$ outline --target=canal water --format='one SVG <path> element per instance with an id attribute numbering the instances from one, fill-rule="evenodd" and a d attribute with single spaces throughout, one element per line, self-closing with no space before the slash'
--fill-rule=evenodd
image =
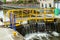
<path id="1" fill-rule="evenodd" d="M 25 40 L 60 40 L 60 36 L 59 35 L 55 33 L 56 36 L 55 36 L 48 34 L 46 32 L 44 33 L 36 33 L 28 34 L 25 36 Z M 58 35 L 58 36 L 57 37 L 57 35 Z"/>
<path id="2" fill-rule="evenodd" d="M 41 29 L 41 28 L 43 25 L 39 25 L 39 28 L 35 29 L 37 27 L 36 25 L 32 25 L 32 22 L 31 25 L 20 25 L 19 28 L 17 28 L 17 31 L 20 32 L 20 34 L 22 34 L 25 37 L 25 40 L 60 40 L 60 34 L 57 32 L 56 31 L 47 31 L 45 30 L 44 32 L 43 30 L 40 31 L 39 29 Z M 36 30 L 38 30 L 36 31 Z M 48 26 L 49 26 L 49 25 Z M 59 26 L 59 25 L 58 26 Z M 36 26 L 36 27 L 35 26 Z M 40 26 L 41 26 L 41 27 Z M 53 26 L 52 26 L 53 27 Z M 42 31 L 42 32 L 41 32 Z"/>

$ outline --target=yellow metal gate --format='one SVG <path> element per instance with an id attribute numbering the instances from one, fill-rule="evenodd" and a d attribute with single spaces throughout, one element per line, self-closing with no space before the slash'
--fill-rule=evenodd
<path id="1" fill-rule="evenodd" d="M 17 23 L 29 20 L 33 20 L 34 19 L 37 23 L 37 21 L 43 19 L 41 20 L 48 21 L 49 22 L 54 21 L 54 9 L 50 8 L 43 8 L 45 9 L 41 8 L 42 9 L 34 8 L 36 9 L 30 8 L 23 8 L 19 9 L 14 9 L 8 10 L 6 11 L 9 18 L 11 17 L 10 14 L 11 13 L 16 16 L 16 23 Z"/>

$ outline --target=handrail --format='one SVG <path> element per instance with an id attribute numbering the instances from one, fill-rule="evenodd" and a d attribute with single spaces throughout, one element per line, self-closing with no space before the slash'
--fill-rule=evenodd
<path id="1" fill-rule="evenodd" d="M 44 9 L 43 8 L 40 8 L 40 9 L 36 8 L 35 9 L 31 8 L 12 9 L 12 10 L 9 10 L 7 11 L 7 14 L 10 19 L 10 13 L 11 13 L 16 16 L 16 17 L 15 19 L 16 19 L 16 24 L 18 19 L 16 19 L 16 18 L 19 18 L 19 23 L 20 21 L 27 21 L 27 20 L 30 20 L 33 19 L 36 20 L 37 23 L 38 18 L 40 20 L 43 19 L 44 21 L 48 21 L 51 22 L 51 21 L 54 21 L 54 12 L 53 13 L 54 9 L 50 9 L 50 8 L 48 8 L 46 9 L 46 8 Z M 47 18 L 46 18 L 46 14 L 52 14 L 52 18 L 49 19 Z M 24 13 L 24 10 L 29 11 L 30 13 Z M 43 12 L 41 13 L 40 10 L 43 10 Z M 34 13 L 34 10 L 36 11 L 36 13 Z M 47 12 L 47 9 L 49 12 Z M 27 17 L 24 17 L 24 16 L 27 16 Z M 14 12 L 16 11 L 17 13 Z M 22 11 L 22 13 L 20 13 Z M 21 11 L 19 12 L 19 11 Z M 42 15 L 44 15 L 42 16 Z M 32 17 L 32 16 L 34 16 Z M 29 10 L 30 10 L 30 11 Z M 52 11 L 52 12 L 51 11 Z M 40 15 L 39 15 L 40 14 Z M 47 20 L 48 19 L 48 20 Z M 51 19 L 51 20 L 50 20 Z"/>

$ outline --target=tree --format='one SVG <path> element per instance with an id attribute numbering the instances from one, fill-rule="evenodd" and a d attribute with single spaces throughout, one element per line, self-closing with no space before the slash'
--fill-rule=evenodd
<path id="1" fill-rule="evenodd" d="M 55 8 L 54 12 L 56 16 L 57 15 L 59 14 L 59 9 Z"/>
<path id="2" fill-rule="evenodd" d="M 4 3 L 6 3 L 6 0 L 4 0 Z"/>
<path id="3" fill-rule="evenodd" d="M 56 1 L 58 0 L 53 0 Z"/>

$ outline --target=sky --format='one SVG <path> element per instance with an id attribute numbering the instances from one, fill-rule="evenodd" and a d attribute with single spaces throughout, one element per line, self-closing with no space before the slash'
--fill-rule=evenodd
<path id="1" fill-rule="evenodd" d="M 11 0 L 5 0 L 7 1 L 13 1 Z M 0 0 L 1 1 L 3 2 L 4 0 Z"/>
<path id="2" fill-rule="evenodd" d="M 5 0 L 8 1 L 13 1 L 11 0 Z"/>

